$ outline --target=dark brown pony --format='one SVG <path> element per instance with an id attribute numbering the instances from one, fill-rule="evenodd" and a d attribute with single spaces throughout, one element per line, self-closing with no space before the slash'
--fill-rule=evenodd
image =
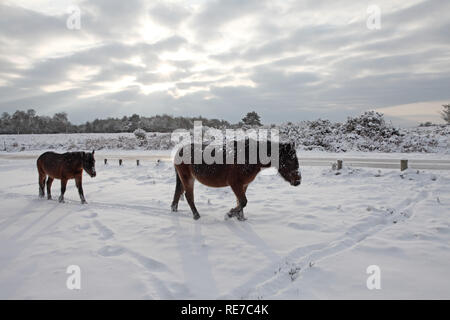
<path id="1" fill-rule="evenodd" d="M 71 152 L 60 154 L 53 152 L 45 152 L 37 159 L 37 167 L 39 175 L 39 195 L 42 199 L 45 195 L 44 187 L 46 181 L 47 187 L 47 196 L 50 201 L 51 197 L 51 186 L 54 179 L 61 179 L 61 194 L 59 198 L 59 202 L 64 202 L 64 194 L 66 189 L 67 181 L 70 179 L 75 179 L 76 184 L 82 204 L 87 203 L 84 196 L 82 185 L 82 174 L 84 169 L 92 178 L 96 176 L 94 153 L 95 151 L 91 153 L 81 152 Z"/>
<path id="2" fill-rule="evenodd" d="M 201 218 L 194 204 L 194 181 L 196 180 L 205 185 L 212 187 L 223 187 L 230 186 L 236 196 L 237 202 L 237 206 L 231 209 L 227 214 L 230 218 L 235 216 L 241 221 L 246 220 L 243 210 L 247 203 L 246 192 L 248 186 L 255 178 L 261 169 L 271 167 L 272 162 L 263 165 L 258 152 L 257 161 L 253 164 L 249 160 L 249 140 L 245 140 L 245 163 L 236 161 L 237 157 L 237 143 L 234 141 L 234 163 L 229 164 L 226 161 L 226 156 L 224 151 L 224 160 L 221 165 L 217 163 L 207 164 L 203 161 L 199 164 L 194 164 L 194 144 L 190 144 L 191 150 L 191 162 L 182 161 L 176 162 L 175 166 L 176 174 L 176 189 L 171 207 L 173 212 L 178 210 L 178 203 L 182 194 L 185 193 L 186 199 L 192 211 L 194 220 Z M 278 171 L 282 177 L 292 185 L 297 187 L 301 182 L 301 176 L 299 170 L 299 164 L 294 145 L 287 143 L 278 143 L 279 152 Z M 270 142 L 257 142 L 258 151 L 262 143 L 267 143 L 268 154 L 271 155 L 271 146 Z M 177 152 L 176 156 L 182 158 L 184 148 L 180 148 Z M 204 144 L 201 149 L 204 150 L 206 146 Z M 214 151 L 210 153 L 214 156 Z"/>

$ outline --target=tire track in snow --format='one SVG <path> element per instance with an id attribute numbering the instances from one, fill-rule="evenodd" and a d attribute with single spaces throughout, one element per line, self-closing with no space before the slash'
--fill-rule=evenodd
<path id="1" fill-rule="evenodd" d="M 396 213 L 377 209 L 378 212 L 384 213 L 384 216 L 378 217 L 373 215 L 369 216 L 367 221 L 354 225 L 341 237 L 331 242 L 325 242 L 297 248 L 293 250 L 279 262 L 271 265 L 256 274 L 248 281 L 219 298 L 225 299 L 235 298 L 248 299 L 266 299 L 272 297 L 292 284 L 298 278 L 306 273 L 308 269 L 317 262 L 350 249 L 369 237 L 374 235 L 387 228 L 395 226 L 398 220 L 404 219 L 408 219 L 414 215 L 413 208 L 423 201 L 427 200 L 430 192 L 422 190 L 413 199 L 409 198 L 404 200 L 397 206 Z"/>

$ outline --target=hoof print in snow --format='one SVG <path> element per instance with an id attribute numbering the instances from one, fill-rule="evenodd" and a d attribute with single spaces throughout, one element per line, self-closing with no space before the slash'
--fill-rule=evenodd
<path id="1" fill-rule="evenodd" d="M 91 212 L 91 213 L 88 214 L 90 215 L 85 215 L 82 217 L 90 219 L 93 218 L 97 217 L 99 215 L 95 212 Z"/>
<path id="2" fill-rule="evenodd" d="M 124 248 L 116 246 L 109 246 L 109 245 L 100 249 L 98 252 L 101 256 L 109 257 L 110 256 L 117 256 L 123 254 L 125 250 Z"/>

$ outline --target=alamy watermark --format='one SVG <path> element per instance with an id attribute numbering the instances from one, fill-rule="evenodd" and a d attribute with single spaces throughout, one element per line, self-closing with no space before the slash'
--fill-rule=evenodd
<path id="1" fill-rule="evenodd" d="M 72 290 L 80 290 L 81 288 L 81 268 L 77 265 L 71 265 L 67 267 L 66 272 L 66 273 L 71 275 L 66 279 L 66 285 L 67 289 Z"/>
<path id="2" fill-rule="evenodd" d="M 69 16 L 66 21 L 66 27 L 70 30 L 80 30 L 81 28 L 81 11 L 79 7 L 74 5 L 67 7 L 67 12 Z"/>
<path id="3" fill-rule="evenodd" d="M 371 265 L 367 267 L 366 272 L 366 273 L 371 275 L 366 279 L 366 285 L 369 290 L 373 290 L 375 289 L 380 290 L 381 288 L 381 270 L 379 266 L 375 265 Z"/>
<path id="4" fill-rule="evenodd" d="M 381 28 L 381 9 L 379 6 L 375 5 L 369 5 L 366 11 L 366 12 L 368 16 L 366 21 L 366 25 L 369 30 L 380 30 Z"/>
<path id="5" fill-rule="evenodd" d="M 264 165 L 269 164 L 278 168 L 279 158 L 279 131 L 276 129 L 250 129 L 245 131 L 241 129 L 236 130 L 230 129 L 226 129 L 224 134 L 222 130 L 211 128 L 204 129 L 201 121 L 195 121 L 192 136 L 190 131 L 182 129 L 175 130 L 171 136 L 171 141 L 176 145 L 172 151 L 172 157 L 176 165 L 181 163 L 190 164 L 255 164 L 260 163 Z"/>

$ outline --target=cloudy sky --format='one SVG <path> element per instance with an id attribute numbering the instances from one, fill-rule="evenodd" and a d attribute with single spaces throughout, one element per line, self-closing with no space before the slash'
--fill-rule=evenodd
<path id="1" fill-rule="evenodd" d="M 219 117 L 236 123 L 247 111 L 256 110 L 265 124 L 321 118 L 341 120 L 369 109 L 377 109 L 388 115 L 396 124 L 409 125 L 424 121 L 440 122 L 438 112 L 442 103 L 450 103 L 450 0 L 382 0 L 362 1 L 349 0 L 335 1 L 313 0 L 296 1 L 232 0 L 186 0 L 182 1 L 104 0 L 79 1 L 75 0 L 1 0 L 0 5 L 0 112 L 34 108 L 40 114 L 51 115 L 56 112 L 66 111 L 71 121 L 78 123 L 99 117 L 120 116 L 133 114 L 150 115 L 165 113 L 175 115 Z M 380 10 L 380 28 L 376 28 L 377 16 L 373 4 Z M 77 8 L 80 13 L 80 29 L 77 28 Z"/>

